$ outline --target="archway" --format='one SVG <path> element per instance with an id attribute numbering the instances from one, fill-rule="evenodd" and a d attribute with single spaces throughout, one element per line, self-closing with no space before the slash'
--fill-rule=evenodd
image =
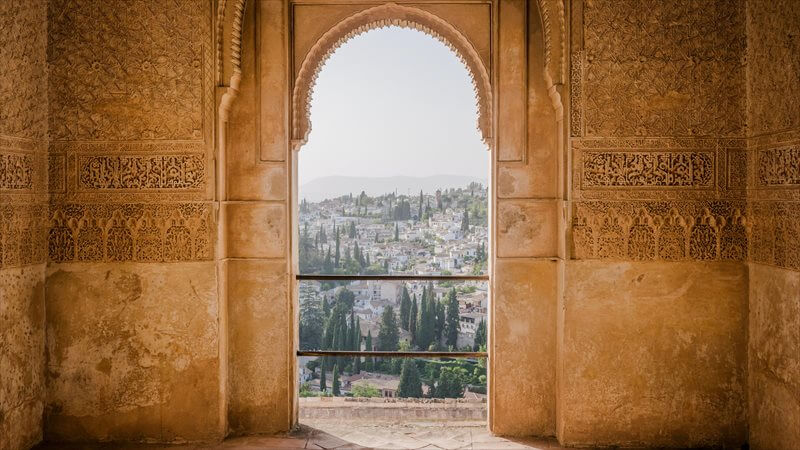
<path id="1" fill-rule="evenodd" d="M 489 157 L 479 129 L 473 128 L 479 113 L 473 78 L 463 61 L 452 50 L 415 27 L 379 26 L 343 43 L 321 70 L 313 110 L 314 132 L 298 153 L 299 250 L 300 364 L 300 421 L 330 432 L 373 431 L 376 424 L 400 423 L 423 434 L 430 421 L 446 421 L 449 427 L 463 427 L 465 432 L 486 421 L 486 329 L 488 306 L 488 201 Z M 457 398 L 460 404 L 429 402 L 425 408 L 407 397 Z M 371 351 L 404 351 L 404 358 L 380 358 L 373 366 Z M 396 403 L 380 406 L 364 398 L 379 395 L 398 398 Z M 357 403 L 335 398 L 320 403 L 318 395 L 362 397 Z M 358 352 L 356 357 L 320 356 L 328 350 Z M 386 329 L 398 337 L 394 344 L 380 339 Z M 432 357 L 432 352 L 461 354 L 440 359 Z M 346 419 L 351 423 L 342 430 L 339 420 Z M 369 447 L 373 442 L 366 440 L 358 443 Z"/>
<path id="2" fill-rule="evenodd" d="M 232 43 L 221 47 L 220 106 L 218 137 L 218 199 L 224 218 L 219 240 L 231 265 L 226 267 L 230 298 L 270 298 L 273 328 L 258 330 L 243 310 L 230 309 L 226 325 L 231 331 L 222 351 L 228 354 L 229 402 L 227 413 L 233 433 L 266 432 L 289 429 L 296 421 L 296 370 L 293 363 L 297 337 L 291 326 L 298 311 L 291 288 L 295 271 L 291 257 L 296 245 L 297 216 L 291 205 L 296 197 L 296 152 L 308 130 L 297 110 L 297 93 L 313 86 L 313 70 L 308 70 L 308 88 L 298 88 L 299 73 L 310 50 L 317 47 L 322 55 L 333 46 L 318 45 L 320 39 L 344 20 L 375 7 L 365 4 L 317 3 L 238 0 L 220 4 L 224 21 L 218 32 Z M 468 38 L 487 71 L 489 113 L 488 142 L 495 151 L 492 164 L 494 209 L 490 225 L 496 238 L 491 265 L 502 264 L 504 275 L 493 282 L 504 306 L 492 320 L 512 321 L 541 329 L 543 333 L 525 337 L 547 361 L 547 369 L 534 368 L 535 398 L 525 386 L 513 387 L 513 380 L 531 369 L 532 360 L 511 347 L 498 346 L 502 355 L 489 365 L 492 373 L 503 374 L 504 395 L 489 398 L 495 414 L 489 418 L 492 431 L 509 434 L 554 433 L 555 425 L 555 366 L 555 331 L 559 257 L 564 253 L 558 233 L 565 228 L 559 211 L 564 182 L 564 134 L 562 105 L 564 9 L 558 0 L 543 0 L 539 3 L 508 1 L 450 3 L 420 2 L 412 7 L 382 4 L 384 12 L 418 9 L 441 19 Z M 532 305 L 518 301 L 541 286 L 541 301 Z M 420 23 L 387 14 L 376 23 Z M 267 294 L 256 290 L 267 278 L 276 286 Z M 447 33 L 424 21 L 422 25 L 439 36 Z M 536 274 L 532 283 L 520 284 L 521 276 Z M 345 27 L 334 41 L 358 30 Z M 514 337 L 508 333 L 493 341 L 507 343 Z M 248 390 L 258 385 L 271 386 L 256 394 Z M 245 270 L 245 266 L 261 266 L 261 272 Z M 271 357 L 269 371 L 260 361 Z M 377 22 L 367 19 L 360 27 Z M 524 408 L 535 413 L 518 414 Z M 265 64 L 283 60 L 285 64 Z"/>

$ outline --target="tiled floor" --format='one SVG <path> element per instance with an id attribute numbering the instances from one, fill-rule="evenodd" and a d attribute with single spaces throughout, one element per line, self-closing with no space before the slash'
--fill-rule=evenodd
<path id="1" fill-rule="evenodd" d="M 483 449 L 561 449 L 555 440 L 531 439 L 509 439 L 493 436 L 486 430 L 485 424 L 472 422 L 443 423 L 439 422 L 417 422 L 408 424 L 378 423 L 355 424 L 338 421 L 318 421 L 301 426 L 297 431 L 285 436 L 265 436 L 233 438 L 214 446 L 183 445 L 179 446 L 128 445 L 103 444 L 85 445 L 76 444 L 68 445 L 42 444 L 35 448 L 39 450 L 102 450 L 111 449 L 134 450 L 174 450 L 178 449 L 221 450 L 302 449 Z"/>

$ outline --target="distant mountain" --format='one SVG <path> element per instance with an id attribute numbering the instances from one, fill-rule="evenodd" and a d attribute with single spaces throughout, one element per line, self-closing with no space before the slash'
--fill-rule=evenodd
<path id="1" fill-rule="evenodd" d="M 394 192 L 407 195 L 417 195 L 421 190 L 427 194 L 432 194 L 438 189 L 461 188 L 467 187 L 471 182 L 478 182 L 486 186 L 486 180 L 477 177 L 457 175 L 434 175 L 426 177 L 397 176 L 389 177 L 367 177 L 333 176 L 318 178 L 304 184 L 299 188 L 299 197 L 308 201 L 316 202 L 349 194 L 358 195 L 363 190 L 370 196 L 377 196 Z"/>

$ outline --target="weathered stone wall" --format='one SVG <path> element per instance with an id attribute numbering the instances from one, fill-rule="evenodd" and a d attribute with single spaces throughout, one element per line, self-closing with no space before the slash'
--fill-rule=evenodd
<path id="1" fill-rule="evenodd" d="M 750 263 L 749 374 L 749 401 L 750 445 L 756 449 L 780 449 L 794 447 L 800 439 L 800 13 L 794 1 L 749 0 L 747 4 L 747 87 L 748 147 L 748 203 L 751 234 Z"/>
<path id="2" fill-rule="evenodd" d="M 0 122 L 0 450 L 13 450 L 30 447 L 41 439 L 44 401 L 44 278 L 46 257 L 47 171 L 47 136 L 46 1 L 8 0 L 0 3 Z"/>
<path id="3" fill-rule="evenodd" d="M 571 2 L 570 130 L 572 222 L 569 232 L 572 261 L 566 265 L 564 296 L 559 321 L 559 439 L 566 444 L 694 446 L 743 443 L 746 439 L 746 360 L 747 272 L 743 263 L 747 254 L 745 187 L 746 173 L 745 106 L 745 6 L 743 1 L 576 1 Z"/>
<path id="4" fill-rule="evenodd" d="M 222 375 L 219 355 L 220 333 L 213 194 L 214 57 L 211 2 L 207 0 L 152 1 L 50 0 L 48 13 L 49 123 L 50 224 L 47 250 L 50 263 L 46 285 L 47 321 L 47 400 L 44 437 L 54 440 L 148 440 L 160 442 L 214 440 L 224 435 Z"/>

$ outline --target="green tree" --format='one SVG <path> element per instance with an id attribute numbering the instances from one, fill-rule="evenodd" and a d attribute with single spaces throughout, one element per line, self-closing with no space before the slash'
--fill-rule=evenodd
<path id="1" fill-rule="evenodd" d="M 461 225 L 461 231 L 465 234 L 469 232 L 469 214 L 467 209 L 465 207 L 465 209 L 463 213 Z"/>
<path id="2" fill-rule="evenodd" d="M 327 389 L 326 376 L 326 367 L 324 357 L 323 360 L 321 367 L 320 380 L 320 391 L 324 393 Z"/>
<path id="3" fill-rule="evenodd" d="M 410 309 L 409 316 L 408 331 L 411 336 L 411 344 L 414 348 L 417 344 L 417 328 L 418 304 L 416 294 L 414 294 Z"/>
<path id="4" fill-rule="evenodd" d="M 422 220 L 423 216 L 423 194 L 422 190 L 420 190 L 418 208 L 418 220 Z"/>
<path id="5" fill-rule="evenodd" d="M 411 301 L 409 293 L 406 285 L 404 285 L 401 293 L 400 308 L 400 325 L 403 329 L 408 330 L 409 326 L 409 320 L 411 305 Z"/>
<path id="6" fill-rule="evenodd" d="M 366 383 L 359 383 L 354 385 L 351 391 L 354 397 L 365 397 L 369 398 L 374 397 L 381 397 L 380 391 L 374 386 L 370 384 Z"/>
<path id="7" fill-rule="evenodd" d="M 378 350 L 383 351 L 397 351 L 399 344 L 399 328 L 394 310 L 391 306 L 386 306 L 382 315 L 378 337 Z"/>
<path id="8" fill-rule="evenodd" d="M 435 311 L 435 300 L 433 294 L 433 285 L 424 287 L 418 314 L 416 326 L 417 335 L 416 344 L 422 350 L 427 350 L 435 339 L 435 328 L 436 324 Z"/>
<path id="9" fill-rule="evenodd" d="M 339 370 L 338 365 L 334 365 L 332 378 L 333 376 L 332 392 L 334 396 L 339 396 L 341 395 L 339 374 Z"/>
<path id="10" fill-rule="evenodd" d="M 340 267 L 341 252 L 340 251 L 340 236 L 339 231 L 334 224 L 335 242 L 335 251 L 334 260 L 335 266 L 336 268 Z"/>
<path id="11" fill-rule="evenodd" d="M 454 288 L 449 291 L 446 307 L 446 316 L 444 325 L 446 342 L 444 343 L 448 346 L 457 347 L 457 341 L 460 328 L 459 315 L 459 306 L 455 290 Z"/>
<path id="12" fill-rule="evenodd" d="M 476 329 L 473 347 L 473 351 L 478 351 L 482 348 L 485 348 L 487 344 L 487 332 L 485 320 L 481 320 L 478 325 Z"/>
<path id="13" fill-rule="evenodd" d="M 436 388 L 436 396 L 440 398 L 459 398 L 463 396 L 464 389 L 469 379 L 469 373 L 464 368 L 458 367 L 442 367 L 439 376 Z"/>
<path id="14" fill-rule="evenodd" d="M 405 359 L 402 365 L 400 380 L 397 392 L 397 396 L 403 398 L 422 398 L 422 386 L 419 373 L 415 361 L 412 359 Z"/>
<path id="15" fill-rule="evenodd" d="M 349 224 L 348 237 L 351 239 L 355 239 L 356 237 L 356 227 L 354 221 L 351 220 Z"/>
<path id="16" fill-rule="evenodd" d="M 397 222 L 395 222 L 394 240 L 397 241 L 399 241 L 399 226 Z"/>
<path id="17" fill-rule="evenodd" d="M 367 356 L 365 359 L 365 370 L 369 372 L 374 371 L 374 361 L 372 356 Z M 365 347 L 365 351 L 373 351 L 372 339 L 371 330 L 368 330 L 368 334 L 366 338 Z"/>
<path id="18" fill-rule="evenodd" d="M 321 349 L 323 336 L 325 318 L 323 313 L 322 302 L 315 296 L 311 296 L 303 301 L 300 306 L 300 315 L 299 332 L 300 348 L 304 350 Z"/>
<path id="19" fill-rule="evenodd" d="M 326 255 L 323 262 L 323 272 L 326 274 L 333 274 L 334 272 L 334 267 L 331 255 L 331 251 L 330 246 L 328 246 Z"/>
<path id="20" fill-rule="evenodd" d="M 441 342 L 445 327 L 446 311 L 445 304 L 444 302 L 436 301 L 435 304 L 435 339 L 437 342 Z"/>

